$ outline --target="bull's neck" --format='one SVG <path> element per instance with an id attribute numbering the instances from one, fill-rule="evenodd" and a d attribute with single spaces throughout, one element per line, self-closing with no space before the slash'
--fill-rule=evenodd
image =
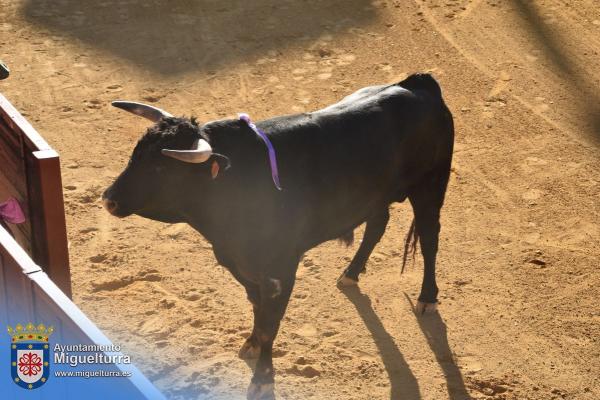
<path id="1" fill-rule="evenodd" d="M 210 241 L 212 237 L 212 233 L 216 228 L 221 218 L 222 211 L 219 204 L 215 200 L 214 189 L 210 187 L 210 182 L 207 186 L 205 180 L 199 180 L 198 185 L 190 185 L 189 191 L 185 194 L 185 201 L 182 202 L 181 213 L 183 221 L 187 223 Z"/>

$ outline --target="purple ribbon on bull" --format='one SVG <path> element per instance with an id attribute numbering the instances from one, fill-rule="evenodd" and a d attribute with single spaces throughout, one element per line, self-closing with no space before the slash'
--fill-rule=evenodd
<path id="1" fill-rule="evenodd" d="M 248 114 L 243 113 L 239 114 L 239 119 L 247 123 L 250 128 L 261 138 L 267 147 L 268 151 L 269 159 L 271 170 L 272 178 L 275 185 L 278 190 L 282 190 L 280 183 L 275 150 L 271 142 L 265 133 L 256 126 L 251 120 Z"/>
<path id="2" fill-rule="evenodd" d="M 13 198 L 9 198 L 6 202 L 0 204 L 0 219 L 9 223 L 14 224 L 19 224 L 25 222 L 25 217 L 23 212 L 17 200 Z"/>

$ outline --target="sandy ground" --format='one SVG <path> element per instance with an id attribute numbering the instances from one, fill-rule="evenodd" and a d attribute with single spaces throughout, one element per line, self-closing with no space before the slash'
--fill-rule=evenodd
<path id="1" fill-rule="evenodd" d="M 600 11 L 596 1 L 455 0 L 373 1 L 364 0 L 246 1 L 187 0 L 161 1 L 0 0 L 0 55 L 12 68 L 13 75 L 0 88 L 61 154 L 75 301 L 170 398 L 243 399 L 252 368 L 235 355 L 251 328 L 251 309 L 241 288 L 215 260 L 208 243 L 186 226 L 161 224 L 134 217 L 118 221 L 100 208 L 99 195 L 122 169 L 147 123 L 108 106 L 112 99 L 123 98 L 154 103 L 176 114 L 195 115 L 206 121 L 246 111 L 255 119 L 320 108 L 363 86 L 399 80 L 414 71 L 431 71 L 440 81 L 457 126 L 455 161 L 443 216 L 439 267 L 440 313 L 417 319 L 412 311 L 422 275 L 421 258 L 400 276 L 401 243 L 411 219 L 409 205 L 395 205 L 386 235 L 373 254 L 359 290 L 341 293 L 334 282 L 356 249 L 329 242 L 307 253 L 276 345 L 277 391 L 280 399 L 600 399 L 600 337 L 599 278 L 600 240 L 599 163 Z"/>

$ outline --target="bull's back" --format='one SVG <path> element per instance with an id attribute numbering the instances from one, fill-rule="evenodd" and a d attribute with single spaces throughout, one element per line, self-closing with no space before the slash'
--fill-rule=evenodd
<path id="1" fill-rule="evenodd" d="M 290 150 L 289 160 L 298 162 L 296 167 L 305 171 L 299 175 L 314 173 L 314 181 L 349 185 L 355 188 L 358 194 L 361 190 L 370 193 L 404 179 L 408 181 L 418 178 L 419 173 L 435 167 L 436 155 L 441 151 L 442 143 L 448 139 L 447 109 L 443 102 L 438 84 L 430 75 L 417 74 L 397 84 L 374 86 L 364 88 L 348 96 L 339 102 L 316 112 L 302 115 L 285 140 Z M 302 152 L 308 153 L 308 157 L 301 157 Z"/>
<path id="2" fill-rule="evenodd" d="M 362 89 L 339 102 L 316 112 L 293 117 L 286 129 L 286 122 L 279 121 L 278 133 L 272 137 L 279 155 L 281 175 L 287 211 L 293 210 L 303 216 L 302 223 L 312 235 L 322 235 L 321 241 L 334 238 L 362 223 L 372 214 L 379 211 L 393 201 L 403 198 L 403 194 L 430 169 L 435 167 L 436 156 L 440 151 L 444 127 L 443 120 L 444 105 L 437 84 L 432 78 L 408 79 L 396 85 L 374 86 Z"/>

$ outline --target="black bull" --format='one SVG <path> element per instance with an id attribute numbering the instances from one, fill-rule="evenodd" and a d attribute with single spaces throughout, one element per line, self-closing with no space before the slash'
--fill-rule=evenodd
<path id="1" fill-rule="evenodd" d="M 397 84 L 364 88 L 329 107 L 315 112 L 273 118 L 256 124 L 267 134 L 275 148 L 283 190 L 279 191 L 274 185 L 265 144 L 243 120 L 225 120 L 199 125 L 192 119 L 171 117 L 165 113 L 145 134 L 134 149 L 130 163 L 103 196 L 106 207 L 113 215 L 124 217 L 132 214 L 169 223 L 186 222 L 212 243 L 216 258 L 245 288 L 254 312 L 254 330 L 240 350 L 240 357 L 259 357 L 248 393 L 250 399 L 272 398 L 274 375 L 272 360 L 272 346 L 291 294 L 299 261 L 305 252 L 323 242 L 338 238 L 349 238 L 356 227 L 366 222 L 364 238 L 356 255 L 340 279 L 343 284 L 355 283 L 373 249 L 384 233 L 389 217 L 389 204 L 409 199 L 414 211 L 414 237 L 419 239 L 424 260 L 424 277 L 419 299 L 421 310 L 434 309 L 438 292 L 435 280 L 435 264 L 440 226 L 439 219 L 450 171 L 454 134 L 452 115 L 444 103 L 438 83 L 428 74 L 416 74 Z M 161 154 L 162 149 L 190 149 L 200 138 L 209 143 L 212 152 L 204 163 L 187 163 Z"/>

